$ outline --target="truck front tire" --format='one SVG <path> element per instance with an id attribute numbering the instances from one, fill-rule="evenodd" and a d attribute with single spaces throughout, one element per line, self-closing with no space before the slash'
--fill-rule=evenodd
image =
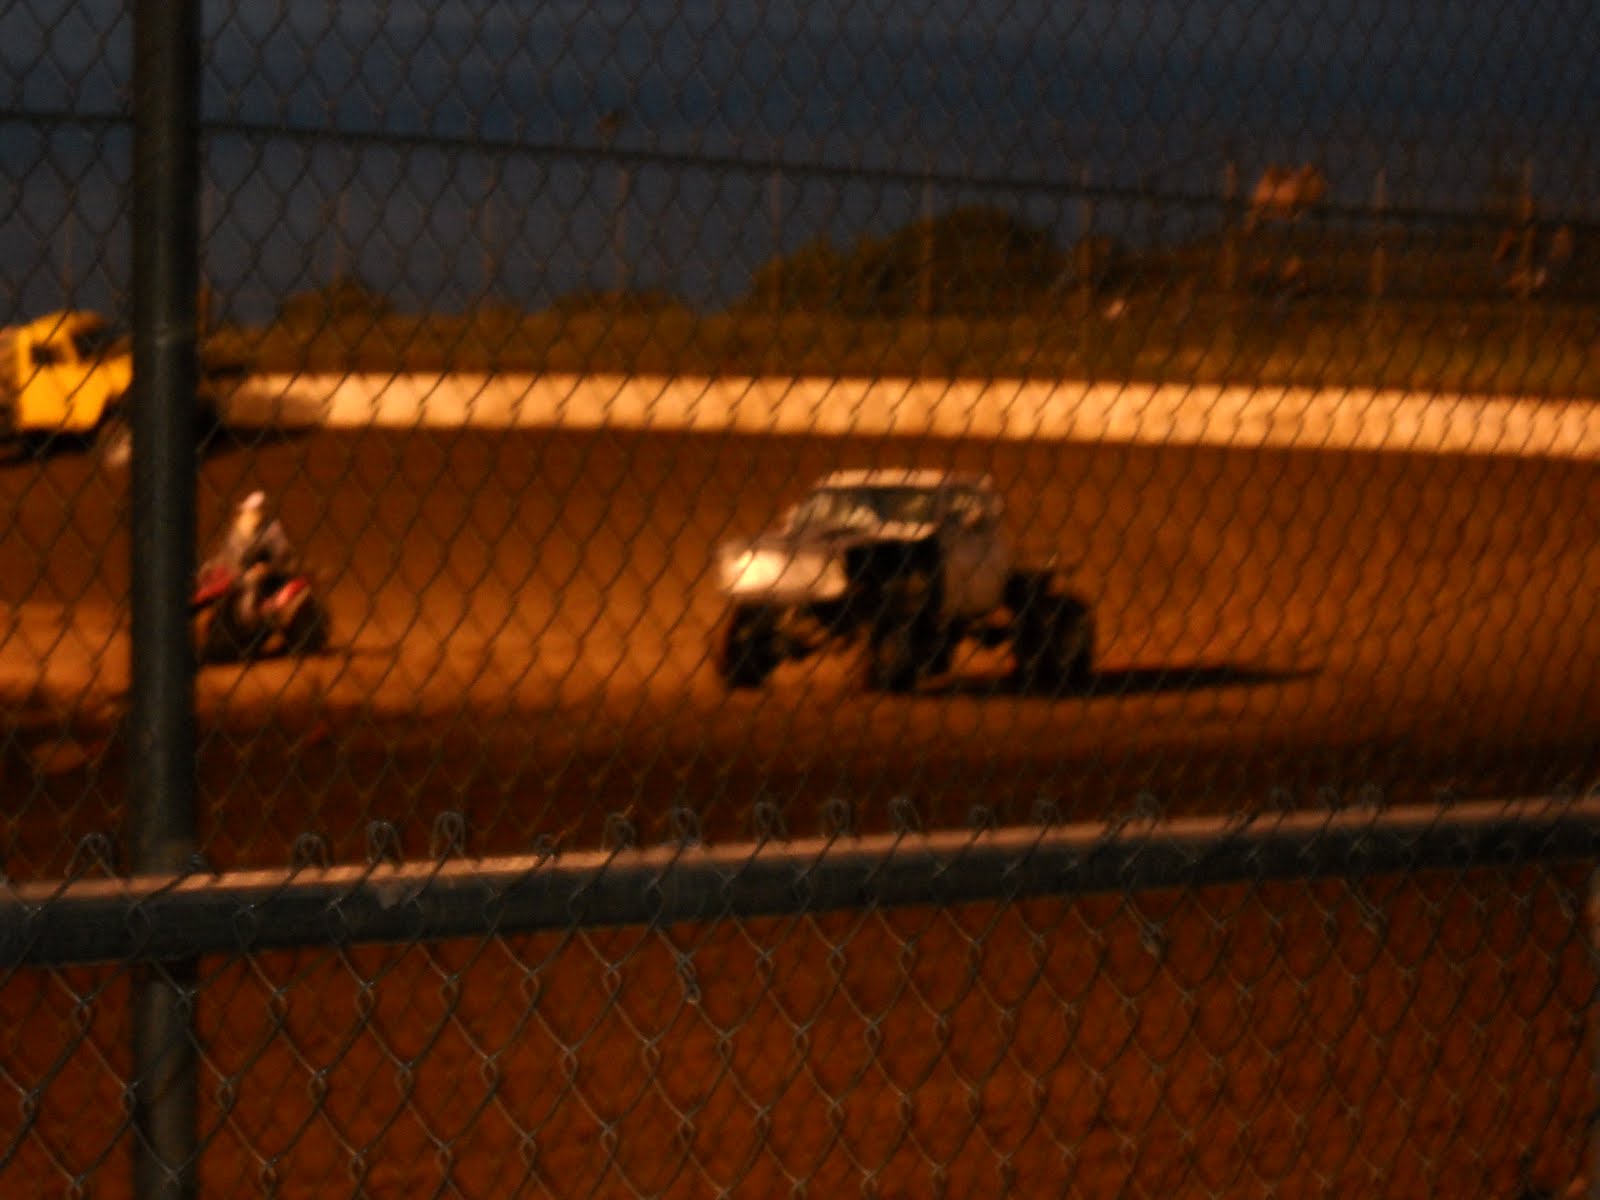
<path id="1" fill-rule="evenodd" d="M 937 585 L 923 572 L 914 570 L 885 589 L 869 633 L 868 682 L 869 688 L 894 693 L 907 693 L 914 690 L 924 674 L 936 668 L 942 654 L 938 617 L 940 602 Z"/>
<path id="2" fill-rule="evenodd" d="M 770 613 L 760 608 L 740 607 L 730 613 L 719 633 L 719 643 L 715 657 L 719 673 L 727 686 L 736 690 L 754 689 L 761 687 L 779 664 L 780 658 L 775 623 Z"/>

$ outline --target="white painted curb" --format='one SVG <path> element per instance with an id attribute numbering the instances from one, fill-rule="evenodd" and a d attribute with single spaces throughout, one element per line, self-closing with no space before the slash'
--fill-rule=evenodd
<path id="1" fill-rule="evenodd" d="M 265 375 L 250 380 L 223 404 L 223 419 L 237 427 L 430 428 L 613 428 L 649 430 L 1200 445 L 1477 454 L 1593 460 L 1600 456 L 1600 402 L 1351 389 L 1020 381 L 925 381 L 905 379 L 486 374 Z"/>

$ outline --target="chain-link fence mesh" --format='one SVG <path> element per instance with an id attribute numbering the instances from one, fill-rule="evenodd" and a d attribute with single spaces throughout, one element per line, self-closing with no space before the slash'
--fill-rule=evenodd
<path id="1" fill-rule="evenodd" d="M 196 584 L 198 847 L 206 870 L 475 853 L 705 837 L 720 845 L 828 817 L 858 832 L 1239 814 L 1582 792 L 1596 776 L 1600 273 L 1592 72 L 1600 25 L 1580 12 L 1263 6 L 809 5 L 804 13 L 713 5 L 313 7 L 249 0 L 201 6 L 198 554 L 226 566 L 242 500 L 260 491 L 291 552 L 261 580 L 203 574 Z M 1469 871 L 1462 875 L 1178 890 L 967 908 L 735 919 L 633 933 L 495 934 L 396 949 L 212 947 L 196 992 L 207 1192 L 455 1188 L 470 1194 L 876 1189 L 884 1195 L 1008 1190 L 1469 1192 L 1574 1178 L 1591 1105 L 1581 870 Z M 133 16 L 117 5 L 24 0 L 0 13 L 0 435 L 0 893 L 129 869 L 129 393 L 133 268 Z M 116 1192 L 138 1139 L 128 1085 L 128 979 L 153 968 L 85 966 L 68 954 L 51 967 L 6 966 L 0 1084 L 20 1115 L 0 1175 Z"/>
<path id="2" fill-rule="evenodd" d="M 289 876 L 218 907 L 201 941 L 225 948 L 183 985 L 195 999 L 203 1194 L 445 1193 L 470 1195 L 943 1194 L 1231 1195 L 1336 1194 L 1555 1195 L 1583 1174 L 1593 1093 L 1593 954 L 1585 929 L 1588 867 L 1542 865 L 1124 892 L 1064 899 L 997 885 L 995 902 L 887 908 L 884 879 L 917 845 L 884 847 L 853 908 L 837 910 L 825 884 L 787 916 L 739 916 L 738 884 L 763 858 L 755 849 L 695 902 L 706 919 L 603 929 L 585 923 L 618 900 L 599 880 L 636 869 L 633 850 L 616 850 L 585 887 L 557 893 L 553 932 L 512 934 L 499 926 L 517 904 L 488 880 L 472 888 L 481 936 L 362 947 L 359 889 L 376 882 L 376 904 L 415 909 L 401 926 L 422 930 L 450 859 L 423 860 L 404 883 L 380 863 L 336 885 L 321 946 L 276 951 Z M 125 1105 L 127 968 L 29 970 L 7 980 L 6 1090 L 22 1117 L 5 1151 L 12 1169 L 54 1191 L 114 1179 L 130 1136 Z M 799 894 L 856 847 L 839 836 L 794 854 L 783 877 Z M 648 864 L 643 910 L 672 910 L 696 851 Z M 122 918 L 135 944 L 163 925 L 136 900 Z M 934 878 L 929 899 L 956 893 Z"/>

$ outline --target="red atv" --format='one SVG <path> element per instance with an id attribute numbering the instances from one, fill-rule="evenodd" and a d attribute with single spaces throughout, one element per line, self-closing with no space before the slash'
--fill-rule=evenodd
<path id="1" fill-rule="evenodd" d="M 274 573 L 264 564 L 255 564 L 241 573 L 221 564 L 206 564 L 199 573 L 190 607 L 195 616 L 197 649 L 200 663 L 248 661 L 277 654 L 300 655 L 322 652 L 328 643 L 328 620 L 311 575 L 304 572 Z"/>

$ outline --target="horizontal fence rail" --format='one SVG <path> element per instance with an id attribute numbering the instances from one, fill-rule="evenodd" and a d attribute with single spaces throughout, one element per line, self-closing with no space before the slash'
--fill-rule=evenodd
<path id="1" fill-rule="evenodd" d="M 0 899 L 0 967 L 135 961 L 302 946 L 417 942 L 470 936 L 649 925 L 931 904 L 955 904 L 1292 880 L 1584 860 L 1600 853 L 1600 796 L 1576 801 L 1473 802 L 1261 817 L 1077 824 L 984 830 L 785 839 L 710 847 L 692 838 L 671 845 L 597 852 L 406 862 L 180 876 L 141 876 L 12 885 Z"/>

